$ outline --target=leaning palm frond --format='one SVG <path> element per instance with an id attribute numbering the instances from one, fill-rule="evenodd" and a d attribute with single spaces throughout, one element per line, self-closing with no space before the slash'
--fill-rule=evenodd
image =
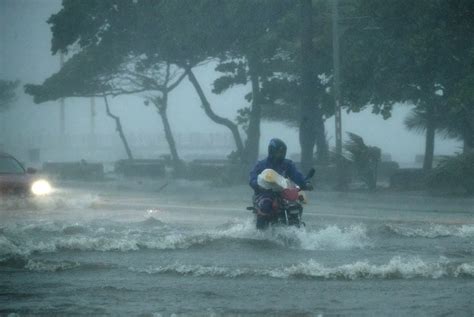
<path id="1" fill-rule="evenodd" d="M 428 121 L 426 111 L 423 109 L 413 109 L 406 118 L 405 117 L 404 123 L 407 129 L 411 131 L 415 131 L 417 133 L 423 133 L 426 131 L 427 121 Z"/>
<path id="2" fill-rule="evenodd" d="M 463 118 L 457 118 L 460 116 L 455 113 L 450 113 L 446 114 L 436 113 L 434 118 L 436 126 L 436 131 L 440 133 L 443 138 L 459 138 L 461 133 L 460 132 L 461 127 L 458 125 L 452 123 L 454 122 L 459 122 Z M 427 112 L 425 108 L 415 108 L 408 114 L 404 121 L 405 126 L 408 130 L 413 131 L 417 133 L 422 134 L 426 132 L 428 123 L 428 116 Z"/>
<path id="3" fill-rule="evenodd" d="M 370 189 L 376 189 L 377 169 L 378 163 L 381 158 L 381 152 L 380 148 L 373 146 L 367 146 L 359 135 L 352 133 L 348 132 L 349 139 L 344 146 L 345 150 L 349 152 L 350 158 L 353 162 L 356 169 L 358 173 Z"/>

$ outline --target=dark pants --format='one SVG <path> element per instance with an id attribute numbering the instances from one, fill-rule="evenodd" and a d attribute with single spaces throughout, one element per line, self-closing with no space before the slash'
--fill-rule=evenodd
<path id="1" fill-rule="evenodd" d="M 261 193 L 254 196 L 254 205 L 257 209 L 256 217 L 257 217 L 256 225 L 257 229 L 266 229 L 270 222 L 272 215 L 275 210 L 275 201 L 276 197 L 275 194 L 270 192 L 271 193 Z"/>

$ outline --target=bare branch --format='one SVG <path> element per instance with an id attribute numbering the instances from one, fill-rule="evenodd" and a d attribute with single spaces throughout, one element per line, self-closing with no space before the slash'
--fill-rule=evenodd
<path id="1" fill-rule="evenodd" d="M 186 70 L 185 72 L 183 72 L 179 78 L 174 83 L 167 87 L 167 92 L 169 92 L 176 88 L 182 81 L 186 76 L 187 74 Z"/>

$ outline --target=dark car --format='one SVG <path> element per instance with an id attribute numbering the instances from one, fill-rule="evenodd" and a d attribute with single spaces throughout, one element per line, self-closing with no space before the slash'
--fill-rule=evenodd
<path id="1" fill-rule="evenodd" d="M 51 191 L 51 186 L 46 180 L 40 179 L 34 175 L 37 171 L 31 168 L 25 169 L 21 163 L 11 155 L 0 152 L 0 197 L 11 196 L 39 196 L 49 194 Z"/>

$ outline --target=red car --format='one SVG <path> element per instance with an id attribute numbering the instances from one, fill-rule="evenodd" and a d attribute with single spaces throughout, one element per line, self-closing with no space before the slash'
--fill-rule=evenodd
<path id="1" fill-rule="evenodd" d="M 36 170 L 31 168 L 25 169 L 21 163 L 12 156 L 8 154 L 0 152 L 0 197 L 11 196 L 41 196 L 51 193 L 51 187 L 48 181 L 39 178 L 35 176 Z"/>

